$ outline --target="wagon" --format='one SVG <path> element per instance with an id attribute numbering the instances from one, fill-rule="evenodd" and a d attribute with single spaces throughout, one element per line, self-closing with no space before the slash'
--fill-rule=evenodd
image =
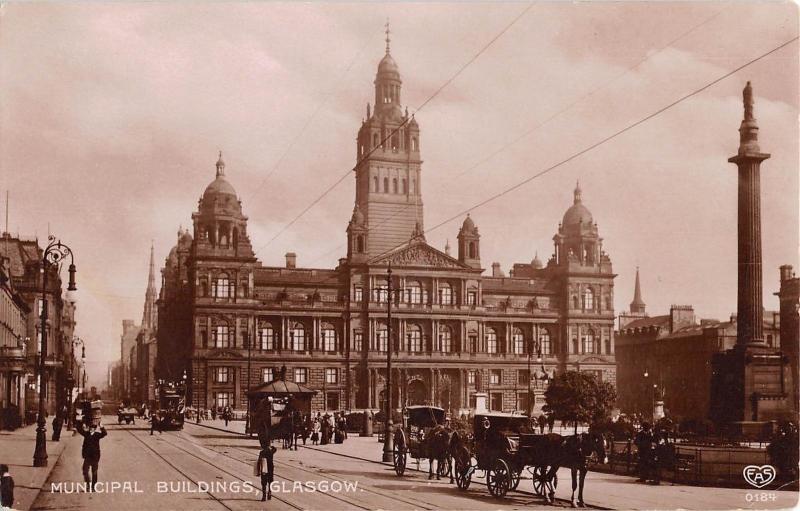
<path id="1" fill-rule="evenodd" d="M 430 459 L 430 435 L 433 429 L 445 422 L 445 412 L 442 408 L 431 406 L 418 405 L 406 407 L 404 415 L 403 426 L 396 428 L 394 432 L 393 463 L 397 475 L 402 476 L 405 471 L 408 456 L 417 461 L 418 465 L 421 459 Z M 439 476 L 449 475 L 450 469 L 450 459 L 447 455 L 445 465 L 437 464 L 437 472 Z"/>
<path id="2" fill-rule="evenodd" d="M 127 424 L 135 424 L 135 416 L 139 413 L 135 408 L 127 407 L 120 407 L 117 412 L 118 418 L 118 423 L 121 424 L 124 422 Z"/>
<path id="3" fill-rule="evenodd" d="M 454 473 L 457 486 L 463 490 L 469 487 L 473 474 L 478 470 L 483 471 L 488 489 L 491 495 L 498 498 L 504 497 L 508 491 L 517 489 L 521 478 L 522 471 L 527 468 L 531 475 L 534 491 L 539 495 L 545 495 L 545 488 L 547 465 L 539 459 L 540 445 L 546 435 L 537 435 L 530 432 L 529 417 L 499 412 L 476 414 L 473 423 L 473 441 L 470 451 L 469 464 L 462 457 L 456 457 Z"/>

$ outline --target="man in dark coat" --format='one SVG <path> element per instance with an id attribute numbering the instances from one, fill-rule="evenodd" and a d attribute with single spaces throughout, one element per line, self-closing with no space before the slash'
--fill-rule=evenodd
<path id="1" fill-rule="evenodd" d="M 162 424 L 160 415 L 154 412 L 151 416 L 151 426 L 150 435 L 152 436 L 154 433 L 154 431 L 158 431 L 161 435 L 163 432 Z"/>
<path id="2" fill-rule="evenodd" d="M 634 441 L 638 451 L 638 460 L 637 471 L 639 475 L 637 482 L 646 482 L 650 471 L 653 446 L 653 437 L 650 424 L 646 422 L 641 425 L 641 429 L 637 434 Z"/>
<path id="3" fill-rule="evenodd" d="M 90 484 L 90 491 L 94 491 L 94 487 L 97 481 L 100 456 L 100 440 L 105 437 L 107 433 L 104 427 L 100 425 L 99 418 L 93 420 L 91 426 L 86 426 L 79 424 L 77 430 L 84 438 L 82 448 L 82 456 L 84 460 L 82 470 L 85 482 Z M 91 468 L 91 480 L 89 474 Z"/>
<path id="4" fill-rule="evenodd" d="M 256 463 L 255 469 L 256 475 L 260 476 L 262 491 L 262 502 L 271 498 L 271 484 L 274 478 L 274 463 L 273 459 L 276 448 L 270 445 L 260 451 L 259 457 Z"/>
<path id="5" fill-rule="evenodd" d="M 9 472 L 9 467 L 3 463 L 0 467 L 0 505 L 4 508 L 13 508 L 14 500 L 14 481 Z"/>

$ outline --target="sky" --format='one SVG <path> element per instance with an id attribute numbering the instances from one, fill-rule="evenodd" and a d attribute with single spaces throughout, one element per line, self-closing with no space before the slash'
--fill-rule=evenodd
<path id="1" fill-rule="evenodd" d="M 724 319 L 736 310 L 736 168 L 726 160 L 737 152 L 743 85 L 752 80 L 762 151 L 773 154 L 761 171 L 764 308 L 777 311 L 778 265 L 798 263 L 798 44 L 796 40 L 646 121 L 576 157 L 570 157 L 798 36 L 798 6 L 786 2 L 406 3 L 21 3 L 0 3 L 0 189 L 10 193 L 8 231 L 45 240 L 49 231 L 73 249 L 78 270 L 77 334 L 86 340 L 91 384 L 102 384 L 108 362 L 118 359 L 122 319 L 141 320 L 151 241 L 160 269 L 181 227 L 189 227 L 200 196 L 214 176 L 218 150 L 223 150 L 228 180 L 240 194 L 254 248 L 264 265 L 282 265 L 286 251 L 298 253 L 298 266 L 330 268 L 345 254 L 345 231 L 354 203 L 354 177 L 347 177 L 283 233 L 284 227 L 355 164 L 355 136 L 373 95 L 373 79 L 384 50 L 384 24 L 390 19 L 392 53 L 403 79 L 402 100 L 420 123 L 426 238 L 434 247 L 452 246 L 466 210 L 480 229 L 483 266 L 498 261 L 505 272 L 515 263 L 552 255 L 554 235 L 579 179 L 585 205 L 591 210 L 615 270 L 615 309 L 627 310 L 638 265 L 644 298 L 650 315 L 667 314 L 670 304 L 692 304 L 698 317 Z M 483 200 L 569 158 L 566 163 L 487 204 L 475 208 Z"/>

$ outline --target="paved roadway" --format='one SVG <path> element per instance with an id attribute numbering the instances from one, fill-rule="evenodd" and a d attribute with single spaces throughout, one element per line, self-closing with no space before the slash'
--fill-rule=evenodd
<path id="1" fill-rule="evenodd" d="M 276 483 L 281 487 L 270 502 L 261 503 L 257 479 L 253 474 L 253 464 L 257 456 L 257 442 L 236 434 L 187 423 L 184 431 L 150 435 L 145 423 L 118 426 L 107 416 L 109 434 L 102 442 L 100 481 L 128 483 L 127 487 L 113 488 L 113 493 L 69 493 L 74 483 L 81 481 L 80 437 L 73 437 L 31 509 L 43 510 L 58 509 L 106 509 L 247 510 L 279 509 L 344 510 L 372 509 L 402 510 L 421 509 L 481 510 L 546 508 L 541 499 L 530 493 L 512 492 L 502 501 L 490 497 L 481 479 L 475 479 L 466 493 L 445 481 L 428 481 L 427 476 L 412 470 L 399 479 L 390 466 L 366 459 L 365 448 L 379 455 L 381 445 L 372 439 L 352 438 L 342 445 L 300 449 L 296 451 L 278 449 L 275 459 Z M 778 500 L 756 503 L 746 501 L 747 491 L 671 486 L 650 487 L 636 484 L 629 478 L 605 474 L 589 474 L 585 496 L 588 503 L 600 507 L 621 509 L 688 508 L 699 509 L 792 507 L 796 494 L 778 491 Z M 569 473 L 562 469 L 557 497 L 569 498 Z M 559 500 L 555 507 L 568 507 L 568 500 Z M 530 488 L 530 481 L 522 481 L 520 487 Z"/>

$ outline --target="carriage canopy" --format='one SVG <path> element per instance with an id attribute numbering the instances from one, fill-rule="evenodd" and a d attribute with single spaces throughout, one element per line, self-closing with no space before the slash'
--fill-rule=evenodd
<path id="1" fill-rule="evenodd" d="M 476 441 L 483 440 L 485 430 L 484 423 L 484 419 L 489 420 L 489 431 L 515 436 L 522 432 L 526 432 L 529 427 L 529 417 L 522 415 L 517 415 L 506 413 L 501 413 L 489 413 L 477 414 L 474 416 L 473 429 Z"/>
<path id="2" fill-rule="evenodd" d="M 443 424 L 445 420 L 445 410 L 442 408 L 431 406 L 416 405 L 406 407 L 406 413 L 408 417 L 408 425 L 422 428 L 433 427 L 440 424 Z"/>

